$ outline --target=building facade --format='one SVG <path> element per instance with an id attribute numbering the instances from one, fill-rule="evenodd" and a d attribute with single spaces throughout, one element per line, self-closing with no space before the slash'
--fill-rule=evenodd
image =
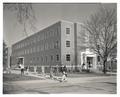
<path id="1" fill-rule="evenodd" d="M 74 67 L 75 63 L 75 40 L 74 27 L 74 23 L 65 21 L 60 21 L 42 30 L 35 34 L 28 37 L 27 38 L 20 41 L 13 45 L 12 46 L 12 66 L 18 66 L 18 64 L 24 64 L 24 66 L 28 66 L 32 69 L 31 70 L 37 71 L 41 71 L 48 72 L 50 71 L 50 67 L 53 67 L 58 68 L 64 65 L 68 68 L 68 70 L 74 69 L 71 67 Z"/>
<path id="2" fill-rule="evenodd" d="M 90 43 L 89 36 L 85 29 L 83 28 L 83 24 L 79 23 L 76 23 L 65 21 L 62 20 L 38 32 L 12 45 L 12 67 L 18 67 L 19 64 L 24 64 L 25 67 L 28 66 L 30 70 L 30 71 L 39 72 L 46 72 L 44 73 L 50 72 L 50 69 L 53 68 L 53 70 L 57 70 L 60 71 L 60 69 L 62 66 L 66 66 L 69 71 L 77 70 L 81 70 L 83 65 L 84 64 L 85 64 L 85 68 L 89 68 L 88 67 L 89 62 L 92 66 L 91 65 L 91 70 L 96 70 L 100 69 L 102 65 L 98 65 L 99 59 L 96 53 L 89 48 Z"/>

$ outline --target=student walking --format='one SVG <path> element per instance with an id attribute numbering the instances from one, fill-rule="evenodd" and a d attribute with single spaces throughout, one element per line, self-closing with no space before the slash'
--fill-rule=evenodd
<path id="1" fill-rule="evenodd" d="M 24 75 L 24 66 L 25 65 L 21 64 L 19 66 L 21 70 L 21 75 Z"/>
<path id="2" fill-rule="evenodd" d="M 67 81 L 67 75 L 65 71 L 64 70 L 62 77 L 60 81 L 61 82 Z"/>
<path id="3" fill-rule="evenodd" d="M 29 66 L 27 66 L 26 69 L 26 74 L 29 74 Z"/>

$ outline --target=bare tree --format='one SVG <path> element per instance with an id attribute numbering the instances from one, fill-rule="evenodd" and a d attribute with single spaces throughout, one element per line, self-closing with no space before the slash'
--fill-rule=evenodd
<path id="1" fill-rule="evenodd" d="M 90 19 L 86 21 L 84 27 L 87 31 L 89 35 L 90 48 L 91 48 L 99 55 L 102 60 L 103 67 L 103 71 L 105 74 L 107 70 L 106 69 L 106 65 L 108 57 L 110 56 L 112 52 L 117 46 L 117 16 L 116 9 L 106 9 L 102 7 L 103 8 L 100 8 L 98 12 L 92 15 L 91 15 Z"/>
<path id="2" fill-rule="evenodd" d="M 35 31 L 36 29 L 35 25 L 36 19 L 35 14 L 33 9 L 32 4 L 28 3 L 4 3 L 3 7 L 5 12 L 5 10 L 8 10 L 12 12 L 16 12 L 15 13 L 17 19 L 17 22 L 23 26 L 23 31 L 24 31 L 26 36 L 28 36 L 27 29 L 28 26 L 26 25 L 29 25 L 31 30 Z"/>

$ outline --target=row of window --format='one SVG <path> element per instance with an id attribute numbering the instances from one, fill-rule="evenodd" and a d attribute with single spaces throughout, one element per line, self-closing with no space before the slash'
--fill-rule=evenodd
<path id="1" fill-rule="evenodd" d="M 49 56 L 47 56 L 41 57 L 43 56 L 39 57 L 34 57 L 30 59 L 31 61 L 31 63 L 35 61 L 39 61 L 44 62 L 42 61 L 48 62 L 49 58 L 51 62 L 52 61 L 55 61 L 53 60 L 60 61 L 60 57 L 58 53 L 55 57 L 53 55 Z M 70 54 L 66 54 L 66 61 L 70 61 Z"/>
<path id="2" fill-rule="evenodd" d="M 41 45 L 40 49 L 41 47 L 41 50 L 45 50 L 43 49 L 47 50 L 46 49 L 59 48 L 59 42 L 57 40 L 54 44 L 50 44 L 52 45 L 45 43 L 47 44 Z M 70 47 L 70 41 L 67 40 L 66 43 L 66 47 Z M 38 46 L 38 48 L 39 48 L 39 47 Z"/>
<path id="3" fill-rule="evenodd" d="M 15 45 L 14 49 L 17 49 L 25 47 L 34 43 L 36 43 L 42 40 L 44 40 L 51 37 L 56 36 L 60 35 L 59 34 L 59 33 L 58 29 L 53 30 L 55 31 L 49 31 L 42 33 L 42 32 L 35 35 L 31 37 L 30 37 L 26 40 L 22 42 L 17 44 L 18 45 Z"/>
<path id="4" fill-rule="evenodd" d="M 60 35 L 59 34 L 58 28 L 56 29 L 54 30 L 56 31 L 50 31 L 42 33 L 40 33 L 36 34 L 33 38 L 33 36 L 29 39 L 28 39 L 25 41 L 16 45 L 14 48 L 15 49 L 17 49 L 22 48 L 34 43 L 38 42 L 42 40 L 44 40 L 51 37 L 56 36 Z M 66 34 L 70 34 L 70 28 L 66 28 Z"/>
<path id="5" fill-rule="evenodd" d="M 31 63 L 35 61 L 48 62 L 49 58 L 51 62 L 52 61 L 56 61 L 54 60 L 59 61 L 60 59 L 60 57 L 58 53 L 55 58 L 53 55 L 49 56 L 46 56 L 42 57 L 44 56 L 38 57 L 34 57 L 30 59 L 30 61 Z"/>
<path id="6" fill-rule="evenodd" d="M 27 49 L 25 49 L 24 51 L 20 51 L 19 50 L 18 55 L 23 55 L 33 53 L 42 51 L 50 49 L 56 49 L 60 47 L 59 42 L 57 40 L 55 43 L 49 44 L 48 43 L 38 46 Z M 70 41 L 66 41 L 66 47 L 70 47 Z"/>
<path id="7" fill-rule="evenodd" d="M 20 50 L 22 51 L 13 52 L 13 56 L 18 56 L 22 55 L 31 54 L 37 52 L 43 51 L 51 49 L 58 49 L 59 47 L 59 42 L 57 40 L 55 43 L 49 44 L 44 44 L 39 46 L 28 48 L 30 49 Z"/>

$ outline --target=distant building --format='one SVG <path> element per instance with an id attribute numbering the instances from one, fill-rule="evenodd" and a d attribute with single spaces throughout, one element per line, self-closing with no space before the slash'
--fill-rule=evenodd
<path id="1" fill-rule="evenodd" d="M 7 70 L 5 69 L 10 68 L 10 62 L 11 58 L 10 47 L 6 47 L 8 46 L 4 43 L 6 42 L 3 42 L 3 70 Z"/>
<path id="2" fill-rule="evenodd" d="M 52 67 L 52 68 L 60 70 L 60 67 L 65 65 L 69 71 L 77 69 L 79 70 L 81 67 L 83 63 L 85 63 L 86 67 L 89 62 L 92 64 L 92 68 L 95 69 L 97 69 L 96 64 L 97 66 L 97 56 L 94 52 L 89 49 L 89 38 L 84 37 L 85 33 L 84 29 L 82 29 L 82 24 L 78 23 L 74 23 L 66 21 L 60 21 L 42 30 L 37 33 L 26 38 L 12 45 L 12 67 L 16 67 L 20 64 L 24 64 L 25 66 L 29 66 L 31 71 L 46 72 L 50 72 L 50 68 Z"/>

